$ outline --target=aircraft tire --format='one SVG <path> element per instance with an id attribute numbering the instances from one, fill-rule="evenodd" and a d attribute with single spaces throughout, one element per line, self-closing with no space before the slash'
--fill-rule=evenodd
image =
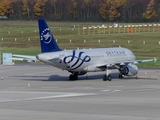
<path id="1" fill-rule="evenodd" d="M 74 80 L 74 75 L 71 74 L 69 77 L 69 80 L 72 81 Z"/>
<path id="2" fill-rule="evenodd" d="M 105 74 L 103 77 L 103 81 L 108 81 L 106 80 L 111 81 L 112 79 L 111 75 L 106 76 Z"/>
<path id="3" fill-rule="evenodd" d="M 105 74 L 103 77 L 103 81 L 106 81 L 107 80 L 107 76 Z"/>
<path id="4" fill-rule="evenodd" d="M 76 75 L 72 75 L 72 73 L 69 77 L 70 82 L 71 81 L 76 80 L 78 80 L 78 76 Z"/>
<path id="5" fill-rule="evenodd" d="M 74 75 L 74 80 L 78 80 L 78 76 L 76 75 Z"/>
<path id="6" fill-rule="evenodd" d="M 112 79 L 111 75 L 108 75 L 107 77 L 110 82 Z"/>

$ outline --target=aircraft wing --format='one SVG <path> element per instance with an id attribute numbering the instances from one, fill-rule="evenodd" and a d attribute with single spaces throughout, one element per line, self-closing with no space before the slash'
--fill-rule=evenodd
<path id="1" fill-rule="evenodd" d="M 146 62 L 154 61 L 155 63 L 157 60 L 158 59 L 154 57 L 153 59 L 141 60 L 137 60 L 137 63 Z"/>
<path id="2" fill-rule="evenodd" d="M 149 62 L 154 61 L 155 63 L 157 59 L 155 58 L 151 59 L 141 60 L 131 60 L 130 62 L 130 60 L 122 62 L 118 62 L 114 61 L 108 63 L 104 63 L 98 64 L 95 66 L 98 68 L 104 67 L 108 68 L 106 67 L 114 69 L 115 68 L 119 68 L 120 65 L 123 65 L 121 66 L 126 65 L 132 63 L 132 64 L 136 64 L 144 62 Z"/>
<path id="3" fill-rule="evenodd" d="M 27 60 L 29 62 L 34 62 L 38 61 L 36 57 L 36 56 L 22 55 L 13 54 L 11 59 L 14 60 L 21 60 L 19 61 Z"/>

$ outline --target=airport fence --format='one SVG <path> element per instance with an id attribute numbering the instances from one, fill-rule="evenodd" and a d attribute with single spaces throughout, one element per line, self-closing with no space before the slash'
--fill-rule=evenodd
<path id="1" fill-rule="evenodd" d="M 160 22 L 158 23 L 151 23 L 135 24 L 137 23 L 133 24 L 121 24 L 115 23 L 111 25 L 104 25 L 106 24 L 98 25 L 89 25 L 79 26 L 78 24 L 78 35 L 84 35 L 99 34 L 109 34 L 124 33 L 130 33 L 145 32 L 160 32 Z"/>

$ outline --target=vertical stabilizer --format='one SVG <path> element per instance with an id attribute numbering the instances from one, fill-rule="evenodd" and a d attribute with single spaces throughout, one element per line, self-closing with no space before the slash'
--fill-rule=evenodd
<path id="1" fill-rule="evenodd" d="M 45 20 L 43 19 L 38 19 L 39 31 L 40 39 L 41 49 L 42 53 L 49 52 L 61 51 L 61 50 L 57 44 L 48 26 Z"/>

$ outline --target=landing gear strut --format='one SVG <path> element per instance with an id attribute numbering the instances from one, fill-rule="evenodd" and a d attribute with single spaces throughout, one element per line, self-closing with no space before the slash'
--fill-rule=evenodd
<path id="1" fill-rule="evenodd" d="M 72 73 L 69 77 L 69 80 L 73 81 L 74 80 L 78 80 L 78 76 L 75 72 L 73 75 Z"/>
<path id="2" fill-rule="evenodd" d="M 119 74 L 118 78 L 124 78 L 123 73 L 122 75 L 122 71 L 123 70 L 119 69 Z"/>

